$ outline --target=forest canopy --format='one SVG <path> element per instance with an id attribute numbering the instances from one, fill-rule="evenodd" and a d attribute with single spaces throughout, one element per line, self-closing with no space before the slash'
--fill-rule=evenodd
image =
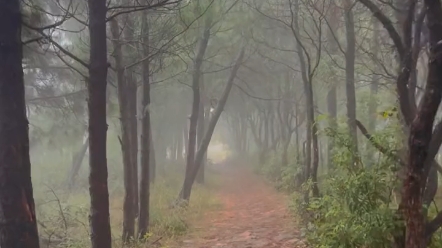
<path id="1" fill-rule="evenodd" d="M 222 188 L 246 173 L 245 182 L 254 176 L 272 185 L 289 198 L 292 221 L 302 240 L 311 247 L 370 247 L 421 248 L 442 246 L 442 220 L 440 190 L 442 127 L 440 107 L 442 96 L 442 5 L 440 0 L 124 0 L 0 0 L 0 170 L 0 247 L 34 248 L 39 247 L 160 247 L 187 235 L 193 219 L 204 218 L 219 197 Z"/>

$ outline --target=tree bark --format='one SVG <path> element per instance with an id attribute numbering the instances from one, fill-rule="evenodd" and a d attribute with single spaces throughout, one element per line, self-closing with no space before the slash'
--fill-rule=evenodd
<path id="1" fill-rule="evenodd" d="M 200 101 L 199 111 L 198 115 L 197 132 L 197 147 L 201 144 L 205 130 L 205 115 L 204 117 L 205 112 L 205 108 L 204 101 Z M 204 184 L 205 165 L 205 161 L 202 161 L 201 165 L 198 171 L 198 173 L 196 179 L 197 183 Z M 204 95 L 204 87 L 202 82 L 200 85 L 200 95 Z"/>
<path id="2" fill-rule="evenodd" d="M 368 128 L 369 132 L 374 132 L 376 128 L 377 105 L 378 106 L 376 97 L 378 93 L 378 90 L 380 81 L 380 77 L 375 72 L 372 76 L 372 81 L 370 87 L 370 96 L 368 112 L 369 119 Z M 379 34 L 379 29 L 378 24 L 375 20 L 375 18 L 372 19 L 373 24 L 372 51 L 376 60 L 379 52 L 379 44 L 378 40 Z M 370 147 L 367 148 L 368 152 L 367 157 L 367 165 L 369 168 L 373 164 L 374 158 L 374 150 Z M 373 61 L 377 65 L 378 61 Z M 378 68 L 378 66 L 375 67 Z"/>
<path id="3" fill-rule="evenodd" d="M 0 117 L 1 121 L 0 126 L 0 214 L 0 247 L 11 248 L 39 248 L 39 242 L 31 177 L 31 165 L 29 153 L 29 135 L 28 122 L 26 114 L 24 79 L 22 64 L 23 54 L 22 50 L 20 0 L 0 0 Z"/>
<path id="4" fill-rule="evenodd" d="M 141 157 L 141 169 L 140 192 L 139 200 L 140 200 L 138 228 L 138 238 L 144 239 L 149 231 L 149 220 L 150 208 L 149 204 L 150 196 L 150 169 L 149 165 L 150 159 L 150 107 L 150 71 L 149 60 L 145 60 L 142 65 L 142 72 L 143 81 L 142 88 L 142 97 L 141 130 L 140 134 L 141 140 L 141 145 L 140 149 Z M 150 54 L 149 49 L 149 26 L 147 13 L 146 10 L 143 14 L 142 26 L 143 42 L 143 52 L 144 58 Z"/>
<path id="5" fill-rule="evenodd" d="M 88 0 L 89 16 L 90 53 L 89 76 L 88 88 L 89 98 L 88 102 L 89 122 L 89 148 L 90 154 L 89 158 L 90 162 L 89 189 L 91 201 L 90 218 L 92 248 L 111 248 L 111 234 L 109 210 L 108 175 L 106 151 L 107 143 L 107 137 L 106 133 L 108 127 L 106 119 L 106 102 L 107 70 L 108 67 L 107 54 L 106 20 L 107 4 L 106 0 Z"/>
<path id="6" fill-rule="evenodd" d="M 189 137 L 189 133 L 187 120 L 183 130 L 183 134 L 178 137 L 182 140 L 183 140 L 184 148 L 184 154 L 187 158 L 188 151 Z M 181 159 L 183 156 L 183 154 L 180 154 Z"/>
<path id="7" fill-rule="evenodd" d="M 357 125 L 356 127 L 356 102 L 355 79 L 355 59 L 356 47 L 355 26 L 353 13 L 352 9 L 353 3 L 349 0 L 345 0 L 345 18 L 346 34 L 347 46 L 345 55 L 346 63 L 346 84 L 347 106 L 347 120 L 349 128 L 351 138 L 352 142 L 351 147 L 353 158 L 352 164 L 355 165 L 357 160 L 358 154 Z"/>
<path id="8" fill-rule="evenodd" d="M 337 125 L 337 83 L 339 80 L 335 72 L 334 74 L 335 69 L 331 63 L 329 66 L 329 68 L 332 73 L 332 78 L 327 95 L 327 109 L 329 116 L 329 128 L 336 131 Z M 340 12 L 339 8 L 334 3 L 329 7 L 331 8 L 330 15 L 330 28 L 327 35 L 329 53 L 334 57 L 338 52 L 338 43 L 335 39 L 338 28 Z M 327 164 L 328 169 L 333 169 L 333 158 L 334 142 L 335 142 L 333 137 L 328 137 L 327 140 L 328 141 L 327 148 Z"/>
<path id="9" fill-rule="evenodd" d="M 192 113 L 191 113 L 188 139 L 186 167 L 186 171 L 185 178 L 190 178 L 192 174 L 190 174 L 195 166 L 195 153 L 196 143 L 197 127 L 198 119 L 200 104 L 200 87 L 201 69 L 205 53 L 206 52 L 210 36 L 210 27 L 203 30 L 203 35 L 200 41 L 194 64 L 193 79 L 192 86 L 193 96 Z M 183 199 L 188 199 L 184 194 Z M 183 192 L 185 195 L 188 192 Z M 190 196 L 190 190 L 189 193 Z"/>
<path id="10" fill-rule="evenodd" d="M 296 44 L 298 53 L 298 57 L 300 62 L 301 68 L 302 80 L 303 80 L 306 104 L 307 125 L 306 160 L 306 179 L 312 178 L 313 186 L 312 192 L 314 197 L 319 197 L 319 192 L 317 174 L 319 163 L 318 145 L 317 128 L 314 118 L 314 99 L 313 88 L 312 84 L 313 76 L 311 72 L 307 68 L 307 64 L 304 53 L 303 45 L 299 37 L 299 15 L 298 13 L 299 9 L 299 5 L 298 1 L 295 1 L 294 22 L 295 27 L 293 32 L 298 32 L 293 34 L 297 37 Z M 307 193 L 304 200 L 308 201 L 308 195 Z"/>
<path id="11" fill-rule="evenodd" d="M 127 80 L 127 88 L 126 94 L 129 99 L 128 104 L 128 116 L 130 139 L 130 150 L 132 178 L 132 188 L 134 192 L 133 203 L 134 212 L 137 217 L 139 210 L 139 196 L 138 177 L 139 179 L 138 170 L 138 138 L 137 115 L 137 99 L 136 101 L 137 93 L 137 86 L 135 83 L 134 78 L 130 71 L 126 71 L 126 75 L 129 74 L 131 75 L 126 76 Z"/>
<path id="12" fill-rule="evenodd" d="M 407 168 L 407 175 L 404 183 L 404 187 L 401 204 L 402 204 L 406 227 L 406 237 L 405 242 L 406 248 L 426 248 L 425 219 L 422 208 L 423 202 L 423 192 L 426 182 L 426 178 L 424 178 L 424 165 L 427 158 L 431 140 L 434 120 L 442 98 L 442 44 L 439 43 L 442 39 L 442 9 L 440 0 L 425 0 L 425 4 L 428 11 L 427 16 L 427 23 L 430 33 L 430 53 L 428 65 L 429 71 L 428 70 L 427 82 L 424 94 L 416 116 L 410 126 L 409 147 L 409 160 Z M 415 1 L 410 1 L 410 4 L 415 4 Z"/>
<path id="13" fill-rule="evenodd" d="M 157 167 L 156 160 L 153 137 L 152 132 L 152 126 L 150 123 L 149 134 L 150 144 L 149 148 L 150 152 L 149 160 L 150 176 L 150 181 L 151 183 L 155 183 L 156 177 L 156 171 Z"/>
<path id="14" fill-rule="evenodd" d="M 178 130 L 178 132 L 174 133 L 175 144 L 176 144 L 174 151 L 175 156 L 178 163 L 181 164 L 183 163 L 183 144 L 187 143 L 188 142 L 184 142 L 183 139 L 181 131 Z M 187 137 L 188 136 L 188 132 L 184 135 Z M 187 151 L 186 149 L 186 153 L 187 155 Z M 187 120 L 186 121 L 187 123 Z"/>
<path id="15" fill-rule="evenodd" d="M 137 216 L 139 212 L 139 203 L 138 174 L 138 136 L 137 103 L 137 87 L 134 76 L 134 72 L 132 68 L 129 68 L 124 70 L 125 80 L 125 91 L 127 106 L 126 122 L 128 122 L 129 142 L 126 148 L 130 154 L 131 169 L 132 175 L 132 179 L 133 199 L 133 205 L 135 216 Z M 136 52 L 133 48 L 134 44 L 134 31 L 135 33 L 134 18 L 129 14 L 125 16 L 123 21 L 124 25 L 123 33 L 125 41 L 125 46 L 123 52 L 130 55 L 125 57 L 127 58 L 125 62 L 126 65 L 131 63 L 135 60 L 132 58 L 136 57 Z M 124 3 L 128 6 L 134 3 L 129 0 L 125 0 Z"/>
<path id="16" fill-rule="evenodd" d="M 196 176 L 209 144 L 218 120 L 223 110 L 228 98 L 230 92 L 233 85 L 234 80 L 243 60 L 245 49 L 245 47 L 243 47 L 237 59 L 236 60 L 232 70 L 225 89 L 224 90 L 220 100 L 210 120 L 207 130 L 199 147 L 196 156 L 194 164 L 195 165 L 186 175 L 183 186 L 179 198 L 188 202 L 190 198 L 192 186 L 195 180 Z"/>
<path id="17" fill-rule="evenodd" d="M 124 181 L 124 191 L 125 193 L 123 207 L 123 225 L 122 238 L 124 243 L 128 243 L 134 237 L 135 231 L 134 192 L 133 183 L 134 179 L 131 149 L 131 143 L 130 130 L 131 126 L 129 112 L 129 101 L 127 92 L 128 88 L 124 76 L 123 59 L 122 44 L 120 40 L 120 29 L 117 20 L 113 19 L 111 22 L 111 26 L 112 40 L 114 49 L 115 65 L 117 76 L 118 96 L 120 119 L 121 136 L 120 140 L 122 153 Z"/>

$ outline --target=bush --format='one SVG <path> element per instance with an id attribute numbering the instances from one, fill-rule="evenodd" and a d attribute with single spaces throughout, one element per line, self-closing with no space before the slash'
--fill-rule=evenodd
<path id="1" fill-rule="evenodd" d="M 311 200 L 307 207 L 308 211 L 316 213 L 311 221 L 313 228 L 308 232 L 307 237 L 310 243 L 317 247 L 341 248 L 366 247 L 378 248 L 391 246 L 391 239 L 400 224 L 395 221 L 396 217 L 396 206 L 391 206 L 390 192 L 393 188 L 394 183 L 390 180 L 388 180 L 383 169 L 378 167 L 372 170 L 362 169 L 357 172 L 341 171 L 326 179 L 324 183 L 323 197 Z"/>
<path id="2" fill-rule="evenodd" d="M 282 164 L 281 160 L 282 151 L 278 150 L 268 154 L 265 163 L 261 164 L 257 163 L 255 169 L 256 172 L 264 176 L 268 180 L 272 182 L 278 190 L 281 190 L 285 192 L 292 192 L 297 189 L 297 186 L 299 182 L 299 178 L 303 172 L 302 167 L 300 164 L 294 148 L 290 147 L 288 154 L 288 164 Z"/>
<path id="3" fill-rule="evenodd" d="M 338 135 L 334 138 L 336 143 L 333 160 L 334 168 L 321 182 L 321 197 L 312 199 L 306 204 L 299 195 L 293 197 L 292 209 L 295 209 L 295 214 L 302 218 L 305 225 L 304 232 L 311 246 L 321 248 L 344 248 L 365 247 L 376 248 L 391 247 L 392 238 L 403 223 L 398 223 L 396 214 L 397 206 L 393 200 L 395 189 L 397 185 L 394 162 L 385 157 L 369 168 L 360 165 L 353 165 L 351 161 L 353 156 L 349 148 L 349 138 L 345 135 Z"/>

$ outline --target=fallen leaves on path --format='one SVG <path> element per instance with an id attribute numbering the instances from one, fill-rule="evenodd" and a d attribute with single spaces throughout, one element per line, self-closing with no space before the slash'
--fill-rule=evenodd
<path id="1" fill-rule="evenodd" d="M 221 200 L 224 207 L 220 210 L 209 214 L 204 221 L 199 227 L 200 231 L 198 238 L 186 238 L 179 247 L 184 248 L 302 248 L 306 247 L 300 237 L 300 234 L 293 225 L 286 207 L 286 202 L 283 196 L 262 180 L 251 172 L 243 168 L 238 168 L 226 167 L 221 170 L 222 176 L 222 186 L 217 195 Z"/>

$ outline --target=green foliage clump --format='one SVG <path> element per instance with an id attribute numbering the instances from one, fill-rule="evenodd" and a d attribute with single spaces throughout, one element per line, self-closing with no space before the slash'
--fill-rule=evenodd
<path id="1" fill-rule="evenodd" d="M 278 150 L 274 152 L 269 153 L 266 160 L 264 164 L 260 164 L 255 168 L 257 172 L 273 183 L 277 189 L 287 192 L 292 192 L 296 189 L 299 182 L 299 177 L 303 174 L 302 167 L 299 162 L 298 158 L 294 149 L 289 149 L 287 163 L 285 164 L 282 163 L 282 151 Z"/>
<path id="2" fill-rule="evenodd" d="M 397 221 L 397 205 L 394 200 L 394 190 L 398 184 L 394 166 L 394 162 L 387 158 L 383 158 L 369 168 L 361 165 L 353 165 L 351 161 L 353 156 L 349 148 L 348 136 L 343 135 L 334 136 L 336 145 L 333 160 L 334 170 L 321 180 L 321 197 L 310 199 L 308 203 L 304 202 L 301 196 L 297 193 L 293 198 L 292 209 L 306 223 L 305 235 L 311 245 L 320 248 L 344 248 L 365 247 L 376 248 L 391 247 L 392 238 L 396 235 L 395 231 L 400 230 L 401 222 Z"/>
<path id="3" fill-rule="evenodd" d="M 391 192 L 394 184 L 386 175 L 390 171 L 378 166 L 376 168 L 370 169 L 363 169 L 353 172 L 353 168 L 348 169 L 342 168 L 325 180 L 323 190 L 323 197 L 311 200 L 307 207 L 309 211 L 315 212 L 314 218 L 310 221 L 313 227 L 307 235 L 308 240 L 317 247 L 325 248 L 326 247 L 372 247 L 374 248 L 389 247 L 391 239 L 400 224 L 396 221 L 396 207 L 391 205 Z"/>

